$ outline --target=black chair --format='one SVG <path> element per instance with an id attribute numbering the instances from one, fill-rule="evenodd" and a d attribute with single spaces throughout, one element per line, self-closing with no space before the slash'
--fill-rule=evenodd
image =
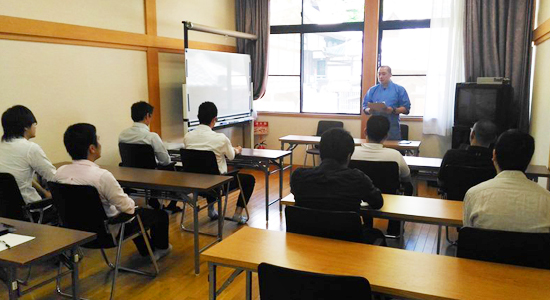
<path id="1" fill-rule="evenodd" d="M 474 167 L 459 165 L 449 165 L 444 167 L 445 169 L 447 179 L 441 188 L 441 192 L 443 192 L 446 199 L 451 200 L 463 201 L 466 193 L 470 188 L 480 183 L 491 179 L 496 176 L 496 172 L 495 168 L 486 168 Z"/>
<path id="2" fill-rule="evenodd" d="M 57 217 L 52 207 L 53 202 L 52 199 L 46 199 L 27 204 L 25 203 L 15 179 L 10 173 L 0 173 L 0 217 L 4 217 L 24 221 L 28 221 L 38 223 L 57 223 Z"/>
<path id="3" fill-rule="evenodd" d="M 260 298 L 263 300 L 323 300 L 334 299 L 361 300 L 372 299 L 372 294 L 369 281 L 362 277 L 333 275 L 307 272 L 285 268 L 265 263 L 261 263 L 258 267 Z"/>
<path id="4" fill-rule="evenodd" d="M 96 233 L 97 239 L 81 246 L 85 248 L 100 249 L 103 257 L 108 266 L 114 270 L 110 298 L 111 300 L 114 294 L 117 275 L 120 270 L 153 277 L 159 273 L 159 269 L 154 255 L 149 242 L 149 237 L 138 214 L 131 215 L 122 213 L 114 217 L 109 218 L 106 214 L 100 199 L 99 193 L 95 187 L 82 185 L 74 185 L 55 183 L 50 183 L 51 188 L 55 205 L 58 211 L 62 225 L 67 228 Z M 141 235 L 145 242 L 149 255 L 154 267 L 155 271 L 152 273 L 120 266 L 121 254 L 122 246 L 125 241 L 131 240 Z M 125 228 L 127 224 L 131 223 L 134 219 L 138 222 L 140 230 L 135 233 L 126 233 Z M 104 249 L 117 248 L 116 258 L 114 264 L 110 262 L 104 250 Z M 119 232 L 111 232 L 111 227 L 120 226 Z"/>
<path id="5" fill-rule="evenodd" d="M 382 193 L 389 194 L 402 194 L 399 172 L 399 166 L 397 162 L 389 161 L 373 161 L 351 160 L 349 164 L 349 168 L 359 169 L 368 176 L 376 187 L 380 189 Z M 388 220 L 388 231 L 395 231 L 398 227 L 401 234 L 403 225 L 403 221 Z M 386 236 L 390 238 L 397 238 L 400 234 Z"/>
<path id="6" fill-rule="evenodd" d="M 183 167 L 182 170 L 184 172 L 205 174 L 216 175 L 220 175 L 216 157 L 214 153 L 215 152 L 202 150 L 180 149 L 180 154 Z M 225 196 L 225 204 L 224 204 L 222 217 L 225 217 L 226 210 L 229 191 L 229 182 L 225 188 L 214 190 L 207 194 L 201 194 L 201 196 L 209 195 L 221 200 L 221 197 Z M 242 189 L 241 183 L 238 176 L 238 170 L 227 171 L 226 176 L 233 176 L 233 180 L 236 180 L 237 184 L 237 189 L 240 191 L 241 199 L 245 205 L 245 209 L 248 219 L 250 216 Z M 181 224 L 181 229 L 188 230 L 184 226 L 185 206 L 182 213 Z M 211 205 L 215 205 L 215 202 L 202 207 L 199 206 L 199 211 L 204 209 Z"/>
<path id="7" fill-rule="evenodd" d="M 491 262 L 502 263 L 535 268 L 550 269 L 550 233 L 533 233 L 513 232 L 464 227 L 459 231 L 459 235 L 457 253 L 457 257 L 473 259 Z"/>
<path id="8" fill-rule="evenodd" d="M 400 124 L 401 139 L 404 140 L 408 140 L 409 138 L 409 126 L 405 124 Z"/>
<path id="9" fill-rule="evenodd" d="M 119 150 L 122 161 L 122 166 L 127 167 L 141 168 L 150 169 L 157 169 L 157 164 L 154 151 L 151 145 L 143 144 L 139 144 L 119 143 Z"/>
<path id="10" fill-rule="evenodd" d="M 145 144 L 141 144 L 119 143 L 119 151 L 122 161 L 119 165 L 125 167 L 151 169 L 174 170 L 174 163 L 167 166 L 159 166 L 156 161 L 154 150 L 151 145 Z M 145 197 L 147 202 L 154 208 L 160 208 L 160 204 L 157 199 L 152 197 L 156 195 L 152 195 L 151 191 L 145 189 Z M 132 189 L 125 189 L 126 193 L 139 194 L 136 190 Z M 175 206 L 175 202 L 173 202 L 171 206 Z"/>
<path id="11" fill-rule="evenodd" d="M 344 126 L 343 122 L 339 121 L 320 120 L 318 123 L 317 132 L 316 131 L 316 136 L 320 136 L 326 131 L 333 128 L 343 128 Z M 315 160 L 315 156 L 320 154 L 318 145 L 313 145 L 313 146 L 310 150 L 309 145 L 308 145 L 306 149 L 306 152 L 304 160 L 304 166 L 306 166 L 308 154 L 312 155 L 313 162 L 313 166 L 315 166 L 316 165 Z"/>
<path id="12" fill-rule="evenodd" d="M 364 233 L 361 218 L 357 212 L 349 211 L 334 211 L 317 209 L 295 206 L 287 206 L 285 209 L 286 231 L 292 233 L 302 234 L 334 239 L 363 243 L 368 243 Z"/>

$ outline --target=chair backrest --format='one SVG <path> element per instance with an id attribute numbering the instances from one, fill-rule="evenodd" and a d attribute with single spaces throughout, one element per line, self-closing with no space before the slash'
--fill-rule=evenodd
<path id="1" fill-rule="evenodd" d="M 380 189 L 382 193 L 391 194 L 397 194 L 400 188 L 399 165 L 395 162 L 391 161 L 371 161 L 355 160 L 351 160 L 349 164 L 349 168 L 361 170 L 364 173 L 373 181 L 374 186 Z"/>
<path id="2" fill-rule="evenodd" d="M 143 144 L 139 144 L 119 143 L 119 150 L 122 161 L 121 166 L 125 167 L 129 167 L 151 169 L 155 169 L 157 166 L 157 164 L 154 151 L 151 145 Z"/>
<path id="3" fill-rule="evenodd" d="M 260 294 L 261 300 L 280 300 L 339 299 L 355 300 L 356 299 L 372 299 L 370 284 L 368 280 L 362 277 L 333 275 L 307 272 L 280 267 L 265 263 L 261 263 L 258 267 Z"/>
<path id="4" fill-rule="evenodd" d="M 462 201 L 467 191 L 472 187 L 480 183 L 496 177 L 496 170 L 493 168 L 485 168 L 454 165 L 447 165 L 446 170 L 447 178 L 442 189 L 446 194 L 446 198 L 450 200 L 455 200 Z"/>
<path id="5" fill-rule="evenodd" d="M 183 172 L 197 173 L 206 174 L 216 175 L 220 175 L 215 154 L 211 151 L 202 150 L 180 149 L 181 160 L 183 165 Z"/>
<path id="6" fill-rule="evenodd" d="M 101 202 L 99 194 L 96 188 L 92 186 L 82 185 L 75 185 L 56 183 L 49 183 L 52 193 L 54 205 L 58 212 L 62 226 L 67 228 L 84 231 L 97 233 L 97 239 L 84 245 L 84 247 L 91 248 L 108 248 L 115 247 L 112 235 L 106 228 L 105 223 L 108 218 Z"/>
<path id="7" fill-rule="evenodd" d="M 355 242 L 364 242 L 363 236 L 361 218 L 357 212 L 345 211 L 333 211 L 314 209 L 295 206 L 288 206 L 285 208 L 286 228 L 287 232 L 302 234 Z"/>
<path id="8" fill-rule="evenodd" d="M 401 139 L 404 140 L 408 140 L 409 138 L 409 126 L 405 124 L 400 124 Z"/>
<path id="9" fill-rule="evenodd" d="M 28 221 L 28 218 L 27 218 L 23 208 L 25 204 L 24 200 L 20 192 L 19 188 L 15 179 L 12 174 L 6 173 L 0 173 L 0 217 L 4 217 L 17 220 Z"/>
<path id="10" fill-rule="evenodd" d="M 316 136 L 320 136 L 326 131 L 333 128 L 343 128 L 344 126 L 343 122 L 339 121 L 320 120 L 318 123 L 317 132 L 316 131 Z"/>
<path id="11" fill-rule="evenodd" d="M 533 233 L 513 232 L 464 227 L 459 232 L 457 257 L 465 258 L 530 267 L 546 269 L 550 269 L 550 233 Z"/>

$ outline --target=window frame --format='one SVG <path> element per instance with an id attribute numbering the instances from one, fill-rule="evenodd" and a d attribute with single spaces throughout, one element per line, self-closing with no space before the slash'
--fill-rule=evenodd
<path id="1" fill-rule="evenodd" d="M 303 12 L 304 6 L 304 0 L 302 0 L 301 19 L 301 24 L 297 25 L 270 25 L 270 34 L 300 34 L 300 75 L 267 75 L 269 76 L 300 76 L 300 99 L 299 112 L 293 113 L 294 114 L 312 114 L 327 115 L 360 116 L 361 113 L 362 103 L 361 95 L 363 95 L 362 85 L 361 85 L 360 95 L 360 99 L 357 113 L 353 114 L 349 113 L 339 113 L 335 112 L 331 113 L 313 112 L 303 112 L 303 104 L 304 64 L 304 34 L 313 33 L 338 32 L 353 31 L 359 31 L 363 33 L 362 45 L 364 45 L 364 20 L 361 22 L 354 22 L 330 24 L 304 24 Z M 361 63 L 363 66 L 364 53 L 361 57 Z M 361 83 L 363 76 L 363 69 L 361 69 Z M 276 111 L 264 111 L 267 112 L 280 113 Z M 361 50 L 363 53 L 363 46 Z"/>
<path id="2" fill-rule="evenodd" d="M 378 37 L 378 46 L 377 65 L 378 69 L 381 65 L 382 55 L 382 44 L 383 34 L 384 30 L 392 30 L 415 29 L 421 29 L 430 28 L 431 23 L 431 19 L 405 20 L 392 20 L 384 21 L 383 16 L 384 0 L 380 0 L 379 16 Z M 400 74 L 395 76 L 401 77 L 414 76 L 418 77 L 423 76 L 428 76 L 425 74 Z M 412 118 L 423 117 L 423 114 L 419 116 L 414 115 L 409 117 Z M 379 83 L 378 78 L 376 78 L 376 82 Z M 407 117 L 407 115 L 402 117 Z"/>

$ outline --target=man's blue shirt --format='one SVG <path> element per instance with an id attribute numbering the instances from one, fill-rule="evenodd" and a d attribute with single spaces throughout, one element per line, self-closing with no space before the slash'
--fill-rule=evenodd
<path id="1" fill-rule="evenodd" d="M 410 110 L 410 101 L 406 90 L 401 86 L 390 81 L 387 88 L 384 88 L 380 83 L 370 88 L 364 98 L 363 103 L 363 110 L 367 108 L 368 103 L 385 103 L 386 105 L 395 109 L 402 106 Z M 390 129 L 388 139 L 391 140 L 401 140 L 399 125 L 399 114 L 389 114 L 381 112 L 374 112 L 373 110 L 372 115 L 384 115 L 390 120 Z"/>

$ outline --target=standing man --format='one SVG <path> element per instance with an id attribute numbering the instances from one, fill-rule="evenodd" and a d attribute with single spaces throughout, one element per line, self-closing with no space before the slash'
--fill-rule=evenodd
<path id="1" fill-rule="evenodd" d="M 399 114 L 409 114 L 410 108 L 410 101 L 406 90 L 401 86 L 396 84 L 391 81 L 392 72 L 390 66 L 381 66 L 378 70 L 378 84 L 370 88 L 364 98 L 363 105 L 363 110 L 366 115 L 382 115 L 387 117 L 390 122 L 390 128 L 388 140 L 401 140 L 401 135 L 399 123 Z"/>

